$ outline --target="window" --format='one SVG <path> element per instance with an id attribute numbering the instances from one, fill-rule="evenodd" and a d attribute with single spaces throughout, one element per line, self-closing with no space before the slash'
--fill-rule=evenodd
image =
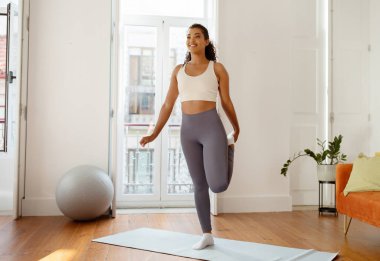
<path id="1" fill-rule="evenodd" d="M 181 113 L 179 100 L 175 105 L 171 117 L 157 139 L 143 148 L 139 144 L 139 140 L 148 133 L 156 122 L 162 104 L 166 96 L 172 71 L 177 64 L 183 63 L 187 50 L 185 43 L 188 26 L 194 23 L 201 23 L 207 26 L 209 20 L 206 16 L 209 1 L 203 0 L 192 1 L 191 8 L 187 1 L 180 0 L 176 1 L 126 0 L 120 2 L 121 9 L 119 54 L 120 60 L 119 74 L 122 92 L 124 96 L 124 122 L 123 127 L 124 139 L 122 152 L 124 160 L 123 169 L 119 176 L 119 192 L 117 196 L 118 206 L 127 206 L 132 202 L 150 202 L 150 206 L 162 206 L 169 202 L 179 202 L 183 205 L 193 206 L 193 186 L 182 150 L 180 142 L 180 135 Z M 189 8 L 182 7 L 188 4 Z"/>

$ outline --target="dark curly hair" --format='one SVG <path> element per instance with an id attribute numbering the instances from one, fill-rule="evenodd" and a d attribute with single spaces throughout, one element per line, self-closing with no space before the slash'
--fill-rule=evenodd
<path id="1" fill-rule="evenodd" d="M 214 46 L 212 42 L 210 40 L 209 43 L 206 47 L 205 50 L 205 55 L 207 59 L 212 61 L 216 61 L 216 51 Z M 191 29 L 197 28 L 201 30 L 204 36 L 205 40 L 209 40 L 209 34 L 207 28 L 200 24 L 199 24 L 195 23 L 197 24 L 193 24 L 188 28 Z M 185 58 L 184 64 L 188 63 L 191 59 L 191 53 L 188 51 Z"/>

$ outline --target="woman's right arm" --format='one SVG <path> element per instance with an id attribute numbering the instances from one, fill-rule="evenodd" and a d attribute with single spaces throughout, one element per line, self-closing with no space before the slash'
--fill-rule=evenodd
<path id="1" fill-rule="evenodd" d="M 140 140 L 140 144 L 143 148 L 147 143 L 151 142 L 158 136 L 162 129 L 165 125 L 170 116 L 176 100 L 179 94 L 178 89 L 177 74 L 182 65 L 177 65 L 174 69 L 171 76 L 171 79 L 168 92 L 165 100 L 161 108 L 157 122 L 155 126 L 154 130 L 151 135 L 145 136 Z"/>

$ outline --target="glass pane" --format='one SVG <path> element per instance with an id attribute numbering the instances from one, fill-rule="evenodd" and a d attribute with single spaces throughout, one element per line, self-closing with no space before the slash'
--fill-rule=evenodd
<path id="1" fill-rule="evenodd" d="M 168 179 L 167 190 L 167 194 L 184 194 L 193 193 L 193 186 L 182 150 L 180 142 L 180 135 L 181 113 L 180 102 L 178 98 L 169 121 L 168 158 L 168 164 L 167 181 Z M 186 39 L 187 27 L 171 27 L 169 33 L 170 75 L 166 75 L 169 79 L 172 71 L 177 64 L 183 64 L 187 50 L 185 43 L 186 43 Z"/>
<path id="2" fill-rule="evenodd" d="M 192 0 L 191 3 L 187 0 L 159 0 L 161 1 L 153 0 L 125 0 L 123 5 L 126 5 L 121 9 L 124 15 L 146 15 L 165 16 L 188 17 L 204 18 L 205 10 L 205 0 Z"/>
<path id="3" fill-rule="evenodd" d="M 154 142 L 149 144 L 143 148 L 138 144 L 141 137 L 147 134 L 149 127 L 154 124 L 155 112 L 154 108 L 155 104 L 156 67 L 157 61 L 157 57 L 156 53 L 157 47 L 157 31 L 155 27 L 137 26 L 125 26 L 123 34 L 125 37 L 125 45 L 121 51 L 123 55 L 122 68 L 123 72 L 128 72 L 124 75 L 123 82 L 125 90 L 124 138 L 125 136 L 124 149 L 124 155 L 123 194 L 150 194 L 154 193 L 153 181 L 154 177 Z"/>
<path id="4" fill-rule="evenodd" d="M 183 64 L 186 56 L 187 51 L 186 44 L 186 36 L 188 28 L 186 27 L 171 27 L 169 31 L 169 68 L 167 78 L 169 83 L 172 72 L 174 68 L 177 64 Z M 169 124 L 179 125 L 181 122 L 181 110 L 179 98 L 177 100 L 170 119 L 169 120 Z"/>
<path id="5" fill-rule="evenodd" d="M 6 65 L 6 46 L 7 38 L 6 34 L 7 22 L 7 16 L 0 16 L 0 151 L 4 151 L 5 149 L 5 138 L 6 116 L 5 114 L 6 110 L 5 105 L 6 107 L 6 94 L 5 87 Z M 6 7 L 5 9 L 5 13 L 6 11 Z"/>

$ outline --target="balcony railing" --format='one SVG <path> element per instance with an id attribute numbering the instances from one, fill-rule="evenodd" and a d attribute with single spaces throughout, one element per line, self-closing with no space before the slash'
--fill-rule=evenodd
<path id="1" fill-rule="evenodd" d="M 132 122 L 124 123 L 125 131 L 124 157 L 123 194 L 153 194 L 154 186 L 152 183 L 154 173 L 156 173 L 153 166 L 160 166 L 160 164 L 155 161 L 153 144 L 149 144 L 143 148 L 139 145 L 139 141 L 148 131 L 148 129 L 151 124 L 147 123 Z M 179 132 L 180 124 L 172 123 L 167 124 L 169 128 L 168 151 L 168 163 L 165 173 L 162 174 L 167 176 L 167 184 L 166 188 L 162 188 L 169 194 L 189 194 L 193 193 L 193 185 L 190 178 L 187 167 L 180 145 L 179 136 Z"/>

